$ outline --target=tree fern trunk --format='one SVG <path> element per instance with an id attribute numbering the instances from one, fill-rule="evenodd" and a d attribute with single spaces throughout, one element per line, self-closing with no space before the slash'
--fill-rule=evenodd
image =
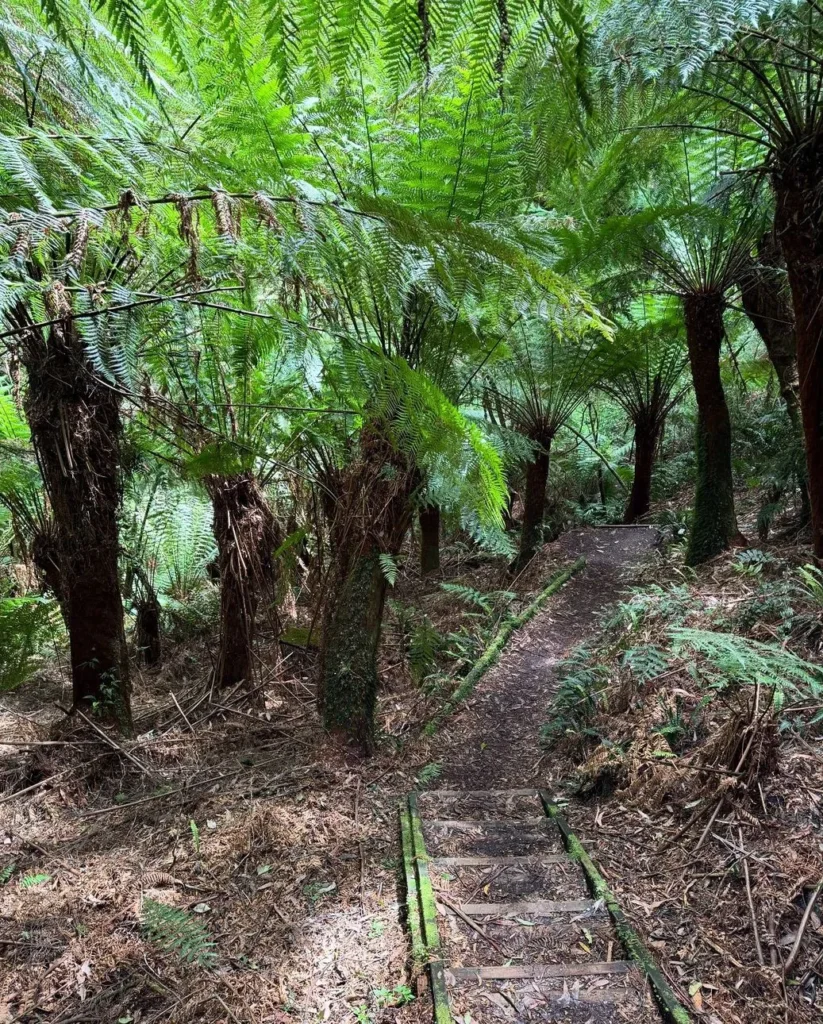
<path id="1" fill-rule="evenodd" d="M 549 473 L 550 461 L 549 447 L 546 445 L 536 452 L 534 459 L 527 467 L 525 489 L 523 502 L 524 508 L 519 552 L 512 567 L 514 571 L 520 571 L 532 558 L 542 543 L 542 532 L 546 499 L 546 491 Z"/>
<path id="2" fill-rule="evenodd" d="M 707 561 L 730 546 L 737 532 L 735 516 L 731 448 L 731 424 L 720 373 L 720 354 L 724 334 L 723 317 L 724 299 L 719 291 L 686 295 L 683 300 L 689 356 L 698 412 L 696 445 L 697 463 L 697 477 L 693 518 L 686 561 L 691 566 Z"/>
<path id="3" fill-rule="evenodd" d="M 440 506 L 431 504 L 421 508 L 419 515 L 419 521 L 421 537 L 420 552 L 422 574 L 425 575 L 439 570 L 440 566 Z"/>
<path id="4" fill-rule="evenodd" d="M 318 671 L 318 700 L 327 730 L 354 739 L 367 753 L 373 748 L 378 684 L 377 659 L 387 585 L 380 555 L 395 556 L 399 552 L 413 515 L 412 495 L 420 477 L 376 430 L 367 428 L 362 432 L 360 451 L 355 461 L 326 484 L 335 497 L 328 506 L 333 564 L 326 586 L 321 647 Z"/>
<path id="5" fill-rule="evenodd" d="M 115 390 L 101 383 L 87 363 L 83 341 L 69 318 L 53 325 L 47 337 L 40 328 L 30 331 L 22 347 L 22 357 L 29 377 L 25 408 L 52 512 L 54 527 L 48 562 L 54 567 L 56 591 L 63 610 L 69 635 L 73 706 L 97 713 L 127 734 L 131 729 L 129 674 L 118 566 L 119 547 L 117 518 L 121 499 L 120 458 L 121 422 L 119 400 Z M 51 314 L 68 316 L 68 302 L 56 284 L 47 298 Z M 26 310 L 18 306 L 14 318 L 21 327 L 30 322 Z"/>
<path id="6" fill-rule="evenodd" d="M 823 558 L 823 135 L 814 139 L 777 169 L 774 178 L 776 202 L 775 227 L 785 259 L 793 303 L 802 426 L 805 440 L 808 491 L 811 511 L 812 538 L 816 557 Z"/>
<path id="7" fill-rule="evenodd" d="M 635 463 L 633 484 L 623 520 L 627 524 L 634 523 L 646 516 L 650 510 L 652 477 L 660 433 L 660 426 L 650 423 L 648 419 L 640 418 L 635 422 L 634 431 Z"/>
<path id="8" fill-rule="evenodd" d="M 137 606 L 135 621 L 135 644 L 139 658 L 144 665 L 151 667 L 158 665 L 162 657 L 162 646 L 160 624 L 160 607 L 155 597 L 150 597 L 140 602 Z"/>
<path id="9" fill-rule="evenodd" d="M 250 686 L 254 676 L 254 644 L 257 614 L 261 597 L 273 595 L 274 570 L 272 556 L 277 545 L 278 533 L 272 510 L 258 482 L 250 471 L 228 476 L 210 476 L 206 481 L 214 512 L 213 530 L 217 542 L 220 585 L 220 640 L 215 676 L 216 685 L 222 687 L 233 686 L 243 682 Z"/>

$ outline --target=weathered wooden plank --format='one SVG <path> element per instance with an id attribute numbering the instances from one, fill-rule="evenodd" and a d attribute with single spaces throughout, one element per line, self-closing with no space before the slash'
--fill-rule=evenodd
<path id="1" fill-rule="evenodd" d="M 412 793 L 408 797 L 409 825 L 417 878 L 417 888 L 421 911 L 423 937 L 429 959 L 429 972 L 431 983 L 435 1024 L 453 1024 L 444 973 L 437 919 L 437 912 L 433 889 L 428 868 L 428 861 L 418 807 L 416 794 Z"/>
<path id="2" fill-rule="evenodd" d="M 489 827 L 496 828 L 501 827 L 524 826 L 529 827 L 546 826 L 547 822 L 545 816 L 531 818 L 516 817 L 497 819 L 425 819 L 426 827 L 439 828 L 466 828 Z"/>
<path id="3" fill-rule="evenodd" d="M 626 974 L 633 965 L 627 961 L 615 961 L 574 964 L 534 964 L 518 966 L 508 965 L 502 966 L 452 967 L 447 970 L 458 980 L 552 979 Z"/>
<path id="4" fill-rule="evenodd" d="M 513 915 L 524 916 L 529 914 L 539 916 L 550 916 L 563 913 L 585 913 L 593 911 L 597 905 L 593 900 L 580 900 L 554 901 L 538 901 L 503 903 L 472 903 L 460 905 L 460 911 L 468 916 L 509 916 Z"/>
<path id="5" fill-rule="evenodd" d="M 431 790 L 418 793 L 419 802 L 430 797 L 440 799 L 444 798 L 451 799 L 465 797 L 520 797 L 533 796 L 539 800 L 539 791 L 535 788 L 528 788 L 524 789 L 503 789 L 481 790 Z"/>
<path id="6" fill-rule="evenodd" d="M 438 867 L 463 867 L 506 865 L 534 865 L 571 863 L 571 859 L 565 854 L 534 854 L 530 855 L 488 856 L 446 856 L 430 858 L 429 864 Z"/>
<path id="7" fill-rule="evenodd" d="M 400 807 L 401 842 L 403 855 L 406 887 L 407 907 L 407 917 L 412 946 L 412 955 L 416 964 L 421 965 L 426 959 L 426 946 L 423 938 L 422 923 L 416 873 L 415 860 L 408 807 L 406 803 Z"/>
<path id="8" fill-rule="evenodd" d="M 547 814 L 559 829 L 569 855 L 580 864 L 587 878 L 591 892 L 607 907 L 619 937 L 627 953 L 645 974 L 650 984 L 659 1008 L 665 1020 L 671 1024 L 689 1024 L 691 1016 L 679 1000 L 649 950 L 645 946 L 623 911 L 605 879 L 577 837 L 571 830 L 559 807 L 546 792 L 541 792 L 541 798 Z"/>

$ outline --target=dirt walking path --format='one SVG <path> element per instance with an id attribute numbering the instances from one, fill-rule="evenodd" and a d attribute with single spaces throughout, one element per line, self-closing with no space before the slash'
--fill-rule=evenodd
<path id="1" fill-rule="evenodd" d="M 592 632 L 598 612 L 617 598 L 624 586 L 623 569 L 651 554 L 660 534 L 652 527 L 577 530 L 563 535 L 556 544 L 558 554 L 571 560 L 584 554 L 588 563 L 549 602 L 545 610 L 539 614 L 511 640 L 500 661 L 484 678 L 464 708 L 450 721 L 441 734 L 442 772 L 437 787 L 464 789 L 497 789 L 549 784 L 550 772 L 546 752 L 540 749 L 539 736 L 556 683 L 555 668 L 565 655 Z"/>

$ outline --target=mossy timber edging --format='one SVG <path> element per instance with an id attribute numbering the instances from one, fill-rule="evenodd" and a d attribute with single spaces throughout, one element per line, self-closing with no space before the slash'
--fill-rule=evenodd
<path id="1" fill-rule="evenodd" d="M 580 865 L 585 874 L 593 896 L 603 901 L 612 919 L 616 932 L 629 956 L 645 974 L 651 986 L 660 1011 L 667 1024 L 691 1024 L 692 1018 L 677 997 L 649 951 L 642 942 L 623 911 L 605 879 L 577 837 L 571 830 L 560 809 L 543 790 L 538 793 L 547 814 L 558 827 L 570 858 Z"/>
<path id="2" fill-rule="evenodd" d="M 434 1024 L 453 1024 L 441 953 L 435 898 L 428 867 L 429 858 L 426 852 L 416 793 L 410 793 L 407 798 L 406 804 L 400 808 L 401 828 L 407 892 L 407 910 L 413 953 L 418 963 L 425 962 L 430 980 L 434 1014 Z"/>
<path id="3" fill-rule="evenodd" d="M 446 718 L 470 695 L 483 675 L 497 662 L 506 644 L 514 632 L 526 624 L 541 610 L 548 599 L 574 575 L 586 565 L 586 558 L 582 555 L 577 560 L 555 574 L 536 599 L 518 615 L 504 621 L 494 639 L 461 682 L 457 689 L 445 705 L 426 725 L 423 731 L 426 736 L 434 735 L 442 722 Z"/>

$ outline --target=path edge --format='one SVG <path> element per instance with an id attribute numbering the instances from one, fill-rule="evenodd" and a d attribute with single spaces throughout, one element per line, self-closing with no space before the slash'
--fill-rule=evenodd
<path id="1" fill-rule="evenodd" d="M 585 556 L 581 556 L 553 576 L 537 597 L 518 615 L 504 621 L 500 627 L 496 636 L 472 668 L 462 680 L 455 692 L 442 709 L 435 714 L 423 728 L 423 735 L 433 736 L 445 719 L 451 715 L 471 694 L 481 679 L 497 662 L 511 636 L 530 621 L 541 611 L 547 600 L 578 572 L 586 566 L 587 560 Z"/>
<path id="2" fill-rule="evenodd" d="M 557 825 L 570 858 L 578 863 L 584 871 L 593 897 L 603 901 L 614 923 L 615 929 L 629 956 L 645 974 L 650 984 L 663 1019 L 669 1024 L 692 1024 L 692 1017 L 680 1001 L 651 954 L 632 926 L 605 879 L 580 841 L 570 828 L 560 808 L 544 790 L 538 790 L 546 815 Z"/>

